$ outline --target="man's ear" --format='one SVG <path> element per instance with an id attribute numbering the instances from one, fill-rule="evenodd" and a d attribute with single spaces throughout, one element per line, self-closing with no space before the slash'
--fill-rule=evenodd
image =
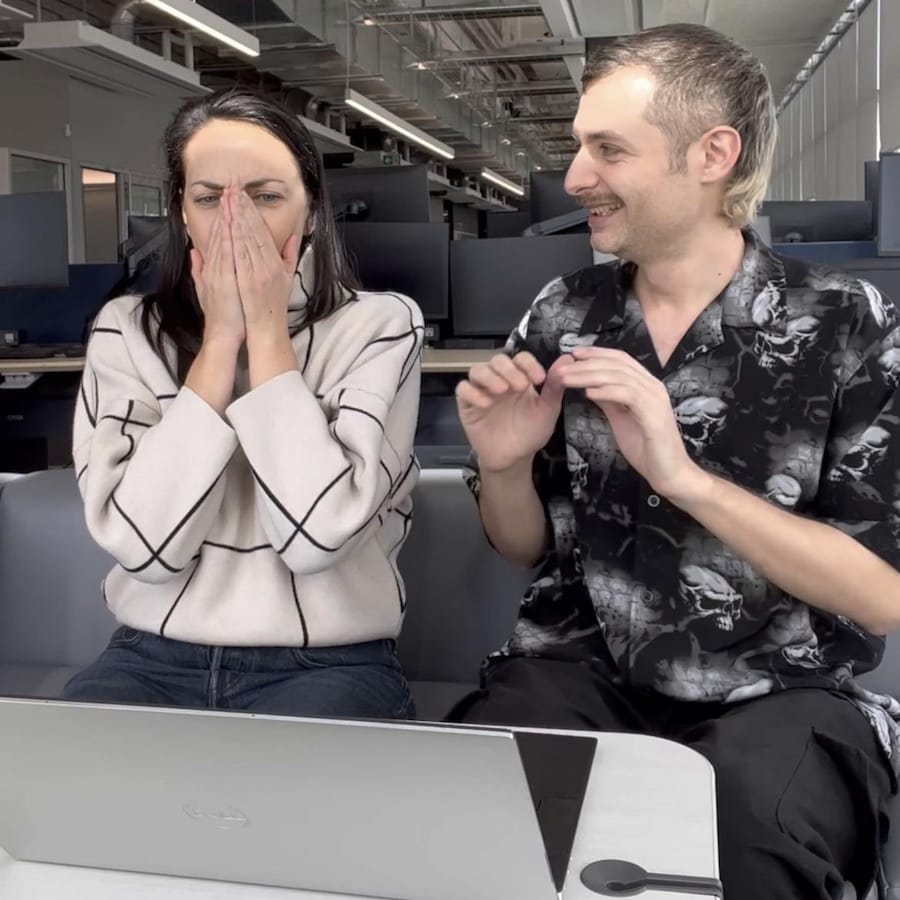
<path id="1" fill-rule="evenodd" d="M 703 155 L 702 160 L 702 178 L 704 182 L 712 183 L 725 180 L 733 171 L 740 156 L 742 146 L 741 137 L 734 128 L 727 126 L 718 126 L 706 132 L 701 138 L 699 144 Z"/>

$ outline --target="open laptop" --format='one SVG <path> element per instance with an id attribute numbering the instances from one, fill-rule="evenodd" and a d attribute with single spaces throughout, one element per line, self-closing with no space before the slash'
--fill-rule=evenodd
<path id="1" fill-rule="evenodd" d="M 19 859 L 408 900 L 556 900 L 562 889 L 596 745 L 595 738 L 488 728 L 283 717 L 149 707 L 114 706 L 2 698 L 0 708 L 0 846 Z"/>

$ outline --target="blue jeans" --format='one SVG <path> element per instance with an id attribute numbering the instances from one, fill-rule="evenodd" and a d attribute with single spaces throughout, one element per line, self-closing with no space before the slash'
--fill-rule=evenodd
<path id="1" fill-rule="evenodd" d="M 394 640 L 378 640 L 343 646 L 313 648 L 208 646 L 179 641 L 120 626 L 97 661 L 68 681 L 62 699 L 87 702 L 154 705 L 246 711 L 289 716 L 390 719 L 415 717 L 412 699 L 396 655 Z"/>

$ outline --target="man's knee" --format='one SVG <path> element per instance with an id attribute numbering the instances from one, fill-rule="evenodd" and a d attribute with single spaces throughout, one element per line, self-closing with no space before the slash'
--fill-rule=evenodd
<path id="1" fill-rule="evenodd" d="M 731 900 L 793 900 L 798 897 L 814 899 L 833 895 L 810 892 L 808 879 L 800 870 L 801 865 L 794 840 L 784 834 L 778 820 L 778 795 L 758 780 L 748 768 L 746 756 L 737 751 L 712 751 L 708 748 L 698 747 L 711 762 L 715 770 L 720 874 L 726 896 Z"/>
<path id="2" fill-rule="evenodd" d="M 715 774 L 720 852 L 729 854 L 739 848 L 768 843 L 770 838 L 780 833 L 777 819 L 779 792 L 772 790 L 772 784 L 761 783 L 755 772 L 748 766 L 746 757 L 738 748 L 723 750 L 697 746 L 698 750 L 704 754 L 713 766 Z"/>
<path id="3" fill-rule="evenodd" d="M 482 688 L 470 694 L 458 702 L 448 717 L 450 721 L 484 724 L 531 727 L 568 728 L 585 727 L 572 719 L 568 705 L 555 677 L 554 667 L 541 660 L 514 657 L 496 662 L 486 675 Z"/>
<path id="4" fill-rule="evenodd" d="M 871 801 L 850 771 L 844 770 L 836 753 L 846 748 L 828 745 L 822 736 L 811 730 L 803 746 L 780 748 L 785 759 L 767 766 L 765 759 L 752 759 L 744 748 L 709 744 L 695 745 L 714 765 L 716 783 L 720 868 L 728 900 L 765 897 L 771 900 L 792 900 L 796 897 L 820 898 L 841 897 L 845 882 L 853 883 L 859 892 L 866 889 L 874 872 L 878 848 L 877 819 Z"/>
<path id="5" fill-rule="evenodd" d="M 576 662 L 516 657 L 496 661 L 490 668 L 481 690 L 470 695 L 458 703 L 448 717 L 450 721 L 513 726 L 570 729 L 604 730 L 621 728 L 618 717 L 609 709 L 609 698 L 588 666 Z"/>

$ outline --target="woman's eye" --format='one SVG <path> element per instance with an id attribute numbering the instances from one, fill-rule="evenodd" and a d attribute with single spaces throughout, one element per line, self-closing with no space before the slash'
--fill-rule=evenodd
<path id="1" fill-rule="evenodd" d="M 280 195 L 275 194 L 271 193 L 261 193 L 256 195 L 256 199 L 266 203 L 271 203 L 276 202 L 281 199 Z"/>
<path id="2" fill-rule="evenodd" d="M 215 204 L 218 200 L 218 195 L 206 195 L 201 197 L 195 198 L 194 202 L 198 205 L 205 206 L 211 206 Z"/>

